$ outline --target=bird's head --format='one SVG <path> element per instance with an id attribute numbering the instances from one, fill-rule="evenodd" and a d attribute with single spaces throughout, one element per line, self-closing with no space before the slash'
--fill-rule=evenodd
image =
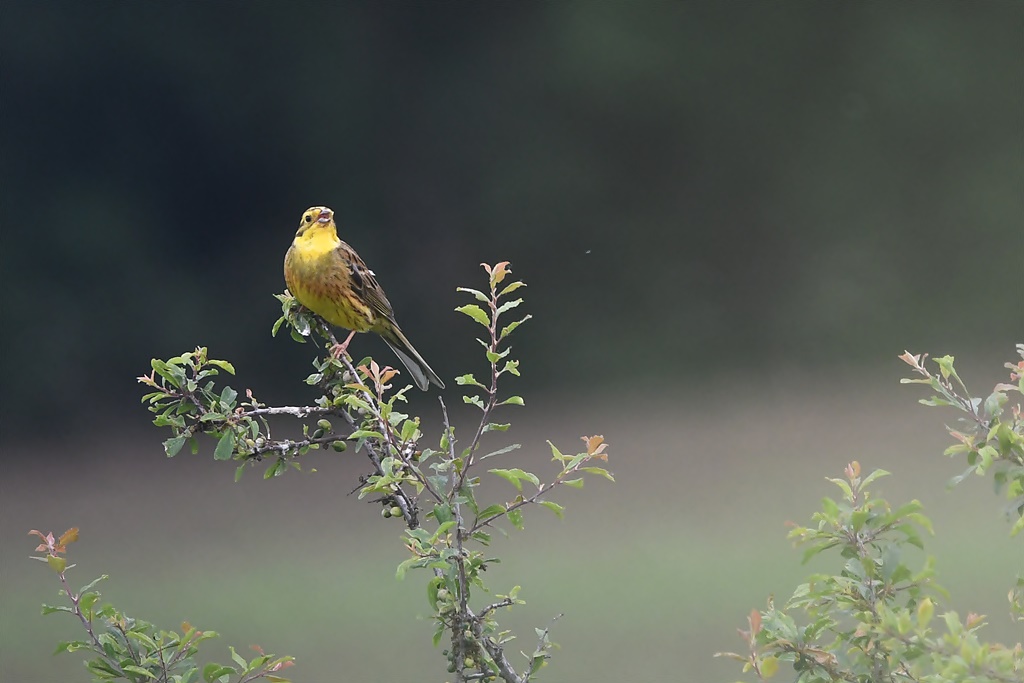
<path id="1" fill-rule="evenodd" d="M 333 217 L 334 213 L 330 208 L 322 206 L 314 206 L 306 210 L 302 216 L 296 234 L 297 238 L 310 230 L 328 229 L 336 233 L 336 228 Z"/>

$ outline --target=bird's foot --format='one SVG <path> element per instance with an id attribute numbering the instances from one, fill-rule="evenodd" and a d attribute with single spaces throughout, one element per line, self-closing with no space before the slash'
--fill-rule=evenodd
<path id="1" fill-rule="evenodd" d="M 347 355 L 347 348 L 355 333 L 353 330 L 343 342 L 334 344 L 330 347 L 329 352 L 332 357 L 339 360 L 343 355 Z"/>

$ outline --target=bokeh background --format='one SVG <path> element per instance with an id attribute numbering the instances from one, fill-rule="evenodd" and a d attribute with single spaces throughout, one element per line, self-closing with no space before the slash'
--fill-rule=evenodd
<path id="1" fill-rule="evenodd" d="M 478 370 L 482 361 L 454 287 L 482 283 L 478 262 L 508 260 L 527 283 L 525 310 L 535 316 L 516 341 L 527 407 L 509 415 L 524 465 L 544 471 L 547 437 L 569 450 L 580 434 L 604 433 L 619 483 L 595 482 L 564 497 L 568 519 L 527 518 L 528 530 L 498 544 L 507 561 L 493 572 L 497 591 L 522 582 L 528 603 L 509 623 L 530 632 L 563 611 L 553 636 L 562 646 L 545 681 L 733 680 L 739 671 L 711 653 L 742 647 L 733 629 L 771 593 L 784 598 L 808 571 L 784 540 L 786 519 L 806 520 L 850 458 L 895 472 L 880 485 L 884 496 L 923 499 L 940 533 L 930 546 L 955 609 L 990 614 L 992 639 L 1019 638 L 1006 615 L 1005 594 L 1024 561 L 985 483 L 942 488 L 960 465 L 943 459 L 945 414 L 917 406 L 915 388 L 898 387 L 903 349 L 958 354 L 976 394 L 998 380 L 1024 330 L 1024 90 L 1024 8 L 1014 2 L 852 3 L 141 3 L 6 2 L 0 10 L 0 178 L 3 297 L 0 364 L 2 589 L 0 679 L 24 683 L 87 680 L 77 658 L 48 656 L 56 640 L 76 635 L 71 621 L 37 614 L 57 587 L 47 570 L 30 562 L 27 530 L 80 527 L 78 582 L 111 573 L 105 595 L 138 616 L 172 627 L 183 619 L 225 635 L 213 654 L 254 643 L 299 657 L 295 680 L 444 680 L 442 657 L 430 648 L 423 577 L 394 581 L 401 529 L 347 494 L 362 468 L 357 455 L 316 456 L 318 473 L 265 482 L 255 473 L 234 485 L 231 469 L 202 456 L 165 459 L 133 380 L 150 362 L 202 345 L 239 368 L 235 385 L 277 404 L 303 404 L 312 348 L 269 336 L 282 286 L 281 259 L 306 206 L 326 203 L 387 290 L 405 331 L 443 378 Z M 382 342 L 360 337 L 357 350 L 393 362 Z M 422 395 L 412 407 L 433 421 L 437 403 Z"/>

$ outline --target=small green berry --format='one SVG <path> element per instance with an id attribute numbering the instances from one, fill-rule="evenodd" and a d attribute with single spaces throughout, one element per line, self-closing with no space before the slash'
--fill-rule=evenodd
<path id="1" fill-rule="evenodd" d="M 324 430 L 320 428 L 317 428 L 312 434 L 312 438 L 314 439 L 318 439 L 324 436 Z"/>
<path id="2" fill-rule="evenodd" d="M 388 508 L 383 508 L 381 512 L 382 517 L 386 519 L 391 518 L 392 516 L 391 510 Z"/>
<path id="3" fill-rule="evenodd" d="M 402 511 L 400 507 L 396 506 L 395 506 L 390 509 L 391 516 L 396 517 L 401 517 L 402 515 Z"/>
<path id="4" fill-rule="evenodd" d="M 333 449 L 337 452 L 344 452 L 347 448 L 347 442 L 340 440 L 332 443 L 331 445 Z"/>
<path id="5" fill-rule="evenodd" d="M 318 427 L 326 431 L 330 431 L 332 428 L 331 422 L 325 419 L 320 419 L 317 423 Z"/>

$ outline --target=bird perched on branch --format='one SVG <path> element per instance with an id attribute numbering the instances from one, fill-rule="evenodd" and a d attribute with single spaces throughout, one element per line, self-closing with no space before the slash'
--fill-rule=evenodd
<path id="1" fill-rule="evenodd" d="M 355 251 L 338 237 L 333 210 L 317 205 L 304 211 L 294 239 L 285 256 L 284 273 L 287 287 L 299 302 L 332 324 L 351 331 L 345 341 L 331 350 L 337 356 L 342 355 L 356 332 L 375 332 L 383 338 L 409 371 L 417 387 L 425 391 L 431 382 L 443 389 L 444 384 L 415 349 L 397 325 L 391 305 L 373 273 Z"/>

